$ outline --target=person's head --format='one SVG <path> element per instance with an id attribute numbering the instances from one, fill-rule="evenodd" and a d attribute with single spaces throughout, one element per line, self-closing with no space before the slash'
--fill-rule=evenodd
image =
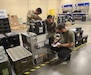
<path id="1" fill-rule="evenodd" d="M 60 33 L 64 33 L 68 31 L 67 30 L 64 25 L 58 25 L 56 29 L 56 32 Z"/>
<path id="2" fill-rule="evenodd" d="M 35 15 L 36 14 L 38 15 L 42 13 L 42 9 L 41 8 L 37 8 L 35 11 Z"/>
<path id="3" fill-rule="evenodd" d="M 47 20 L 49 23 L 53 23 L 54 21 L 54 17 L 52 15 L 48 15 L 47 18 Z"/>

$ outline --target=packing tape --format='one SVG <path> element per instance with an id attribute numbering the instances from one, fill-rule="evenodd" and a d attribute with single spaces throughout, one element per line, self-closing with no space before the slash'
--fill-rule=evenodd
<path id="1" fill-rule="evenodd" d="M 30 74 L 30 72 L 25 72 L 24 75 L 26 75 Z"/>
<path id="2" fill-rule="evenodd" d="M 39 66 L 34 67 L 37 69 L 38 69 L 41 67 Z"/>
<path id="3" fill-rule="evenodd" d="M 32 72 L 33 72 L 36 70 L 34 69 L 29 70 Z"/>
<path id="4" fill-rule="evenodd" d="M 47 62 L 44 63 L 47 64 L 51 62 L 49 61 Z"/>
<path id="5" fill-rule="evenodd" d="M 73 50 L 77 50 L 82 47 L 86 45 L 88 43 L 85 43 L 79 46 L 74 48 Z"/>
<path id="6" fill-rule="evenodd" d="M 46 65 L 47 64 L 41 64 L 40 66 L 42 67 Z"/>

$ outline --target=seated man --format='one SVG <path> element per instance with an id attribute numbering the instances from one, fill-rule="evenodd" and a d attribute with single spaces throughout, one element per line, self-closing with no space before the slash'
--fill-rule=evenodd
<path id="1" fill-rule="evenodd" d="M 66 29 L 64 25 L 59 25 L 56 29 L 58 33 L 60 33 L 62 36 L 60 40 L 53 41 L 55 42 L 53 43 L 51 49 L 56 51 L 57 53 L 58 51 L 58 57 L 63 59 L 67 58 L 66 61 L 70 60 L 71 53 L 70 55 L 71 50 L 74 46 L 74 43 L 75 39 L 73 31 Z"/>

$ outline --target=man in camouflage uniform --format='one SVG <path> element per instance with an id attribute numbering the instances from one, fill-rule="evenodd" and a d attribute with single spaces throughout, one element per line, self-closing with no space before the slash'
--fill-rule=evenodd
<path id="1" fill-rule="evenodd" d="M 54 21 L 54 17 L 50 15 L 48 15 L 46 21 L 45 19 L 46 28 L 47 34 L 48 32 L 47 39 L 49 39 L 49 45 L 51 45 L 52 41 L 53 43 L 55 33 L 56 25 L 56 23 Z"/>
<path id="2" fill-rule="evenodd" d="M 37 8 L 35 11 L 31 10 L 28 11 L 27 16 L 27 32 L 29 32 L 30 26 L 30 20 L 34 20 L 34 21 L 38 20 L 42 20 L 38 15 L 42 13 L 42 9 L 41 8 Z"/>

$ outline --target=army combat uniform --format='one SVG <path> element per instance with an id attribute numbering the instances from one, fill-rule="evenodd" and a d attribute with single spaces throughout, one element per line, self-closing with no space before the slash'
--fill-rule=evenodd
<path id="1" fill-rule="evenodd" d="M 30 20 L 36 20 L 34 21 L 39 20 L 43 20 L 36 14 L 35 13 L 33 10 L 29 10 L 27 14 L 27 30 L 25 31 L 29 32 L 30 26 Z"/>
<path id="2" fill-rule="evenodd" d="M 47 39 L 49 39 L 49 43 L 51 46 L 52 41 L 53 43 L 55 33 L 56 31 L 56 23 L 54 22 L 50 24 L 50 22 L 49 24 L 47 20 L 45 20 L 46 30 L 48 34 L 47 35 Z"/>

